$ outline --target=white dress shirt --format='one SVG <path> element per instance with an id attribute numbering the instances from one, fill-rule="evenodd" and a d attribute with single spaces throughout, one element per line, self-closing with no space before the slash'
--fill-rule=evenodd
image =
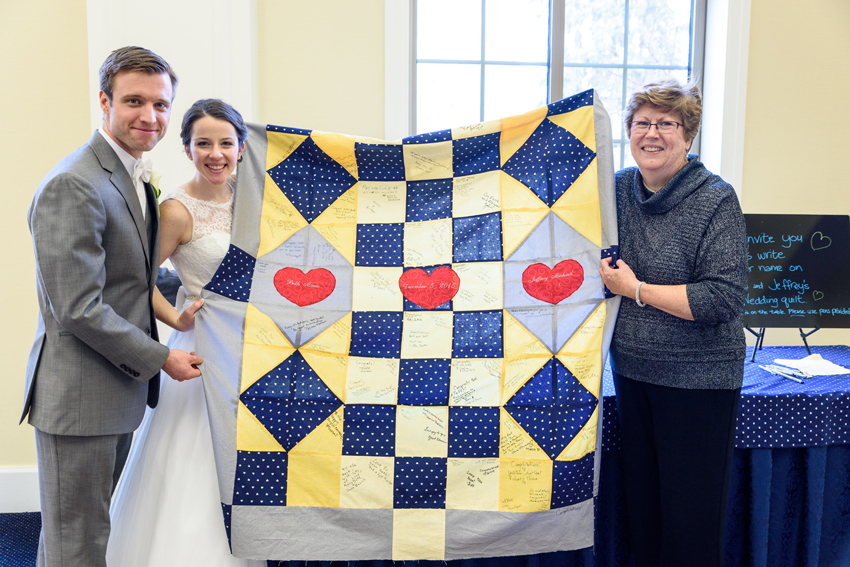
<path id="1" fill-rule="evenodd" d="M 131 179 L 134 183 L 136 191 L 141 207 L 143 218 L 146 218 L 147 206 L 147 202 L 144 185 L 142 181 L 134 176 L 134 171 L 135 165 L 138 160 L 131 155 L 122 148 L 107 134 L 101 129 L 97 129 L 100 133 L 113 149 L 126 169 Z"/>

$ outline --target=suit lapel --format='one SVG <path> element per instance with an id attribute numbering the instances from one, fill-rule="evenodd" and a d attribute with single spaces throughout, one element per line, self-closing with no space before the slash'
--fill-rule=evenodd
<path id="1" fill-rule="evenodd" d="M 148 270 L 152 267 L 150 244 L 145 220 L 134 184 L 121 161 L 99 132 L 95 132 L 89 143 L 103 168 L 110 173 L 110 181 L 123 198 L 134 222 L 138 235 L 143 247 Z"/>

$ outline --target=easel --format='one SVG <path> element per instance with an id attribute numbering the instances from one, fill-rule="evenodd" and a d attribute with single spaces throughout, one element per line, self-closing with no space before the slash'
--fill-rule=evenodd
<path id="1" fill-rule="evenodd" d="M 743 327 L 757 338 L 756 339 L 753 349 L 753 354 L 751 360 L 754 364 L 757 351 L 762 349 L 766 328 L 767 327 L 761 327 L 758 333 L 749 327 Z M 806 340 L 808 336 L 819 330 L 819 326 L 815 328 L 807 333 L 800 328 L 799 327 L 800 336 L 809 355 L 813 354 Z"/>

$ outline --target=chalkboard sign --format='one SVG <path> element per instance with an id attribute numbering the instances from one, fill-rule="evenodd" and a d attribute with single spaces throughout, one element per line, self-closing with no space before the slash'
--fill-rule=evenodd
<path id="1" fill-rule="evenodd" d="M 749 251 L 749 265 L 748 292 L 745 308 L 744 322 L 747 327 L 850 328 L 850 217 L 843 215 L 787 215 L 745 214 Z"/>

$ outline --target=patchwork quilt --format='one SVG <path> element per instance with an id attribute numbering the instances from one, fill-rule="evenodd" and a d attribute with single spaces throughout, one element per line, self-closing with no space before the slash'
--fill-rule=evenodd
<path id="1" fill-rule="evenodd" d="M 601 411 L 600 377 L 620 299 L 608 296 L 598 274 L 599 258 L 617 255 L 611 130 L 607 114 L 592 89 L 516 117 L 408 137 L 394 142 L 270 125 L 252 125 L 238 176 L 231 248 L 202 295 L 206 301 L 196 323 L 196 349 L 205 359 L 203 376 L 216 455 L 224 520 L 234 556 L 298 560 L 449 559 L 515 555 L 584 548 L 593 545 L 593 501 L 598 482 Z"/>

